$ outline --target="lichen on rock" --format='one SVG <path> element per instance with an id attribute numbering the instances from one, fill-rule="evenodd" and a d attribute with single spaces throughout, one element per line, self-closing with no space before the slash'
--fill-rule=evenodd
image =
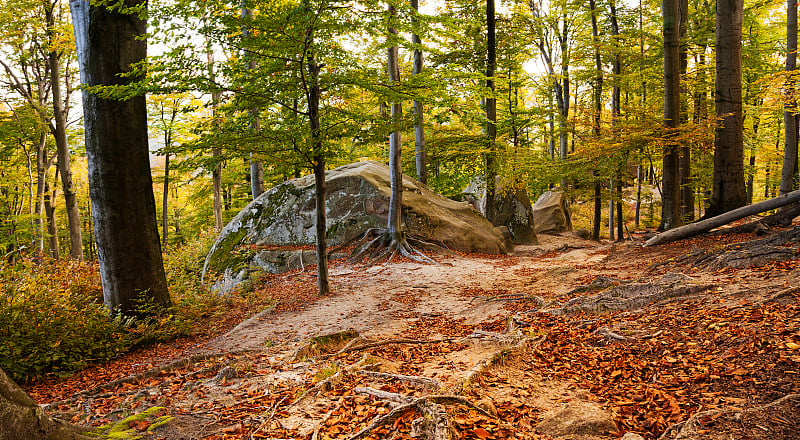
<path id="1" fill-rule="evenodd" d="M 286 247 L 315 244 L 314 212 L 315 208 L 313 174 L 285 182 L 267 191 L 249 204 L 225 226 L 207 256 L 203 272 L 204 279 L 210 273 L 221 275 L 215 286 L 220 292 L 226 292 L 248 277 L 248 272 L 255 266 L 271 273 L 278 273 L 308 264 L 308 255 Z M 451 200 L 437 194 L 408 176 L 403 176 L 402 214 L 404 226 L 408 232 L 432 238 L 442 242 L 455 251 L 500 254 L 509 252 L 512 246 L 500 229 L 494 227 L 469 204 Z M 389 167 L 373 160 L 343 166 L 326 173 L 326 195 L 327 235 L 330 245 L 339 244 L 358 236 L 368 229 L 386 227 L 390 191 Z M 264 262 L 293 261 L 293 264 L 264 264 Z"/>

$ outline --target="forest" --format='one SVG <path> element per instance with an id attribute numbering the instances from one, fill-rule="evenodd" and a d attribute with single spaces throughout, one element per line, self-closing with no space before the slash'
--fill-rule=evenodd
<path id="1" fill-rule="evenodd" d="M 120 0 L 4 0 L 0 12 L 0 426 L 0 440 L 39 438 L 312 438 L 666 438 L 797 438 L 800 264 L 797 80 L 797 1 L 745 0 L 501 0 Z M 382 222 L 351 234 L 338 230 L 335 179 L 358 163 L 388 164 L 385 200 L 374 202 Z M 507 236 L 503 245 L 458 248 L 457 239 L 416 230 L 409 199 L 430 193 L 478 211 L 476 229 Z M 278 212 L 266 202 L 303 181 L 314 194 L 287 207 L 310 239 L 284 243 L 246 241 L 239 229 L 256 209 Z M 556 193 L 564 199 L 568 228 L 552 233 L 531 226 L 532 239 L 522 243 L 500 216 L 501 200 L 524 192 L 527 205 Z M 297 265 L 278 275 L 253 268 L 253 258 L 287 250 L 299 254 Z M 572 432 L 551 415 L 568 402 L 583 405 L 563 416 L 592 427 Z M 211 272 L 220 252 L 234 260 L 224 274 Z M 724 421 L 753 414 L 769 418 L 734 427 Z M 225 245 L 226 235 L 243 241 Z M 220 290 L 233 277 L 238 285 Z"/>

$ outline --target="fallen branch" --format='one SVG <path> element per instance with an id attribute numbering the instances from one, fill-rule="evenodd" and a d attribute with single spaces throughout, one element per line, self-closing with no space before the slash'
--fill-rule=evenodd
<path id="1" fill-rule="evenodd" d="M 644 246 L 653 246 L 687 238 L 703 233 L 715 228 L 745 217 L 781 207 L 800 201 L 800 189 L 772 199 L 735 209 L 714 217 L 669 230 L 655 236 L 644 243 Z"/>
<path id="2" fill-rule="evenodd" d="M 595 334 L 602 336 L 610 340 L 619 341 L 627 341 L 629 338 L 610 331 L 608 328 L 603 327 L 595 331 Z"/>

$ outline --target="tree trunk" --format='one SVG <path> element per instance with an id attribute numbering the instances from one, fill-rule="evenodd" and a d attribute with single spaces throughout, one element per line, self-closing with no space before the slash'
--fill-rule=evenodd
<path id="1" fill-rule="evenodd" d="M 48 55 L 52 96 L 54 127 L 54 135 L 62 184 L 62 190 L 65 202 L 65 208 L 67 213 L 70 242 L 70 258 L 79 261 L 83 261 L 83 248 L 81 222 L 76 194 L 74 190 L 66 131 L 66 123 L 67 113 L 64 109 L 60 87 L 61 75 L 60 54 L 52 49 Z M 55 48 L 57 36 L 55 28 L 54 3 L 46 2 L 45 12 L 46 16 L 48 38 L 51 48 Z"/>
<path id="2" fill-rule="evenodd" d="M 745 217 L 796 203 L 800 200 L 800 189 L 765 201 L 731 210 L 717 216 L 709 218 L 678 228 L 659 234 L 645 242 L 644 246 L 653 246 L 691 237 L 708 231 L 715 228 Z"/>
<path id="3" fill-rule="evenodd" d="M 495 30 L 496 21 L 495 14 L 495 0 L 486 0 L 487 46 L 486 86 L 490 95 L 485 98 L 487 149 L 485 156 L 485 176 L 486 192 L 484 210 L 484 215 L 490 222 L 494 222 L 495 212 L 495 196 L 497 171 L 496 158 L 496 100 L 493 95 L 495 90 L 496 51 Z"/>
<path id="4" fill-rule="evenodd" d="M 422 184 L 427 184 L 427 157 L 425 143 L 424 118 L 423 107 L 421 100 L 413 99 L 415 140 L 415 161 L 417 178 Z M 417 46 L 414 50 L 412 74 L 417 75 L 421 74 L 423 66 L 423 58 L 421 48 L 421 41 L 420 36 L 416 33 L 412 33 L 412 43 Z M 418 0 L 411 0 L 411 5 L 416 15 L 418 9 Z M 416 23 L 416 17 L 412 17 L 412 24 Z"/>
<path id="5" fill-rule="evenodd" d="M 591 18 L 592 36 L 592 42 L 594 47 L 595 69 L 595 78 L 593 98 L 594 103 L 593 126 L 593 135 L 596 139 L 600 139 L 601 131 L 602 101 L 603 75 L 601 55 L 600 54 L 599 39 L 596 4 L 595 0 L 589 0 L 589 6 Z M 601 194 L 601 185 L 599 179 L 599 174 L 596 169 L 593 173 L 595 177 L 594 192 L 594 216 L 592 236 L 593 240 L 599 240 L 599 230 L 602 207 Z"/>
<path id="6" fill-rule="evenodd" d="M 149 159 L 145 95 L 132 96 L 125 100 L 106 99 L 85 91 L 83 96 L 90 199 L 105 304 L 112 310 L 130 316 L 140 315 L 142 304 L 149 303 L 161 307 L 171 307 L 162 259 Z M 146 22 L 137 15 L 128 15 L 80 0 L 70 2 L 82 76 L 87 86 L 127 85 L 142 78 L 137 76 L 121 76 L 146 58 Z M 145 5 L 144 0 L 129 0 L 125 5 L 134 9 Z"/>
<path id="7" fill-rule="evenodd" d="M 694 220 L 694 203 L 691 173 L 692 162 L 691 155 L 691 146 L 684 140 L 680 149 L 679 167 L 680 193 L 680 201 L 682 222 L 685 222 Z M 688 70 L 688 47 L 687 34 L 689 9 L 688 0 L 680 0 L 679 5 L 680 9 L 679 12 L 680 18 L 679 23 L 680 55 L 680 72 L 681 78 L 685 78 Z M 688 99 L 681 99 L 680 110 L 680 121 L 682 125 L 688 122 Z M 681 95 L 687 95 L 686 81 L 681 81 Z"/>
<path id="8" fill-rule="evenodd" d="M 397 242 L 401 242 L 401 212 L 403 189 L 401 161 L 401 134 L 397 125 L 402 121 L 402 106 L 400 102 L 392 102 L 390 112 L 391 122 L 393 126 L 389 139 L 389 152 L 390 186 L 391 190 L 388 214 L 387 232 L 391 240 Z M 394 40 L 388 50 L 387 59 L 389 79 L 390 84 L 395 87 L 399 82 L 399 49 Z M 396 9 L 391 4 L 389 8 L 390 24 L 396 17 Z M 398 31 L 390 26 L 389 31 L 393 38 L 397 38 Z"/>
<path id="9" fill-rule="evenodd" d="M 214 147 L 212 150 L 212 155 L 214 166 L 212 173 L 213 209 L 215 231 L 220 232 L 223 227 L 222 204 L 221 177 L 222 165 L 220 157 L 222 149 Z M 213 48 L 210 45 L 210 37 L 206 35 L 208 74 L 212 84 L 215 80 Z M 212 120 L 216 123 L 217 111 L 221 94 L 215 90 L 211 92 L 212 108 Z"/>
<path id="10" fill-rule="evenodd" d="M 308 106 L 313 156 L 313 168 L 315 183 L 315 215 L 316 249 L 318 292 L 321 296 L 326 294 L 330 291 L 328 273 L 327 238 L 325 171 L 325 156 L 321 137 L 319 113 L 320 97 L 319 74 L 319 67 L 316 62 L 314 52 L 309 52 L 308 59 L 309 83 L 308 88 Z"/>
<path id="11" fill-rule="evenodd" d="M 714 167 L 712 197 L 705 216 L 714 216 L 744 206 L 746 202 L 746 198 L 743 159 L 744 154 L 743 137 L 742 90 L 741 86 L 742 70 L 742 40 L 743 0 L 718 0 L 716 16 L 716 74 L 715 97 L 716 117 L 720 121 L 715 130 Z"/>
<path id="12" fill-rule="evenodd" d="M 780 194 L 785 194 L 795 189 L 797 184 L 798 154 L 798 127 L 797 104 L 794 98 L 795 86 L 794 81 L 790 76 L 786 83 L 786 95 L 790 97 L 788 102 L 784 104 L 784 154 L 780 185 Z M 789 76 L 796 69 L 797 55 L 797 0 L 787 0 L 787 41 L 786 71 Z"/>
<path id="13" fill-rule="evenodd" d="M 86 429 L 68 424 L 50 417 L 32 400 L 30 396 L 0 369 L 0 428 L 0 440 L 86 440 L 93 438 L 82 434 Z"/>
<path id="14" fill-rule="evenodd" d="M 264 191 L 263 168 L 262 162 L 258 161 L 253 153 L 250 153 L 250 182 L 252 199 L 254 200 L 260 196 Z M 250 129 L 255 132 L 259 130 L 260 127 L 258 111 L 254 109 L 249 111 L 250 123 Z M 244 21 L 252 20 L 252 11 L 246 6 L 246 0 L 242 0 L 241 7 L 241 16 Z M 247 64 L 248 70 L 255 70 L 257 67 L 256 61 L 245 52 L 245 57 L 250 59 Z M 242 36 L 243 40 L 247 40 L 249 36 L 249 30 L 247 26 L 243 26 L 242 31 Z"/>
<path id="15" fill-rule="evenodd" d="M 55 199 L 56 193 L 55 188 L 51 193 L 49 189 L 49 185 L 46 185 L 44 199 L 44 210 L 47 223 L 47 227 L 48 247 L 51 258 L 56 259 L 60 259 L 59 241 L 55 215 L 55 206 L 53 202 Z"/>
<path id="16" fill-rule="evenodd" d="M 663 157 L 662 196 L 662 216 L 659 230 L 665 231 L 681 225 L 680 195 L 680 178 L 679 145 L 674 141 L 675 131 L 680 125 L 680 52 L 679 25 L 679 0 L 664 0 L 662 4 L 664 57 L 664 121 L 667 131 L 667 142 Z"/>
<path id="17" fill-rule="evenodd" d="M 170 152 L 165 153 L 164 166 L 163 196 L 162 199 L 162 247 L 166 247 L 168 236 L 168 204 L 169 182 L 170 160 Z M 169 147 L 169 143 L 165 145 Z M 169 140 L 169 135 L 166 136 Z"/>
<path id="18" fill-rule="evenodd" d="M 36 192 L 34 201 L 33 218 L 34 229 L 33 231 L 33 245 L 35 254 L 39 254 L 43 251 L 44 243 L 44 235 L 42 219 L 43 199 L 45 192 L 47 174 L 50 164 L 47 157 L 47 134 L 42 130 L 36 149 L 37 158 L 36 169 Z"/>

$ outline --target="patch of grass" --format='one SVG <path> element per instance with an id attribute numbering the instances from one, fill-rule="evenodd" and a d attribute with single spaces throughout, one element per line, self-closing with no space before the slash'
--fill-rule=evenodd
<path id="1" fill-rule="evenodd" d="M 315 376 L 314 382 L 317 383 L 326 379 L 338 373 L 340 369 L 339 365 L 335 363 L 330 363 L 332 364 L 327 364 L 320 369 Z"/>

